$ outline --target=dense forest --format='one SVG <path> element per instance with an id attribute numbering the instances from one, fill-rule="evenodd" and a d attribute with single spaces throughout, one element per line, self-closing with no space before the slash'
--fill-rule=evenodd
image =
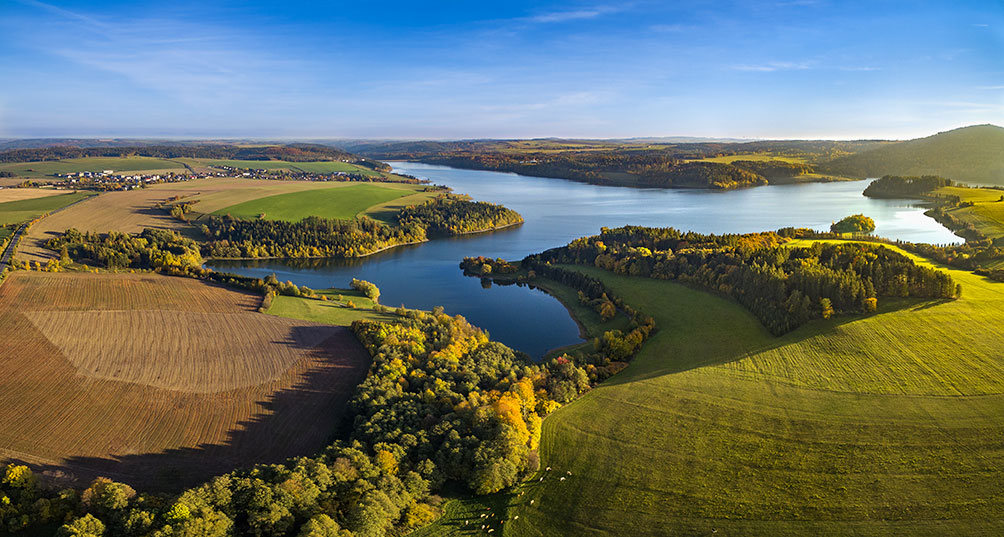
<path id="1" fill-rule="evenodd" d="M 728 189 L 766 184 L 771 180 L 786 179 L 813 172 L 812 165 L 785 162 L 781 160 L 757 161 L 742 160 L 731 163 L 698 161 L 688 162 L 670 153 L 655 151 L 591 151 L 587 152 L 543 153 L 534 152 L 518 153 L 472 153 L 433 155 L 421 158 L 422 162 L 462 168 L 519 173 L 525 175 L 562 178 L 598 184 L 628 184 L 636 186 Z"/>
<path id="2" fill-rule="evenodd" d="M 704 235 L 667 228 L 630 227 L 602 230 L 600 235 L 579 239 L 564 247 L 552 249 L 523 259 L 523 266 L 540 272 L 542 265 L 557 263 L 587 264 L 624 274 L 662 279 L 671 279 L 706 288 L 730 296 L 746 307 L 774 334 L 783 334 L 813 319 L 841 314 L 876 311 L 878 297 L 952 298 L 961 291 L 946 273 L 914 264 L 910 259 L 889 249 L 870 244 L 852 243 L 817 243 L 805 248 L 784 247 L 784 236 L 772 232 L 741 235 Z"/>
<path id="3" fill-rule="evenodd" d="M 37 531 L 40 526 L 59 527 L 57 535 L 96 536 L 216 537 L 228 535 L 374 537 L 403 535 L 439 517 L 441 499 L 434 494 L 451 482 L 480 494 L 496 492 L 537 471 L 542 418 L 624 365 L 613 367 L 613 359 L 627 359 L 653 329 L 652 324 L 632 324 L 635 347 L 606 345 L 605 338 L 588 360 L 565 355 L 540 364 L 490 339 L 459 316 L 400 309 L 398 322 L 356 321 L 352 328 L 374 358 L 368 375 L 349 402 L 353 431 L 314 456 L 232 472 L 177 495 L 139 493 L 127 485 L 99 477 L 85 491 L 46 489 L 25 465 L 8 464 L 0 480 L 0 527 L 9 532 Z"/>
<path id="4" fill-rule="evenodd" d="M 270 221 L 262 219 L 244 220 L 213 216 L 203 226 L 202 231 L 208 239 L 203 254 L 212 257 L 282 257 L 291 258 L 314 257 L 359 257 L 393 246 L 424 241 L 432 237 L 485 231 L 517 224 L 523 221 L 519 214 L 502 206 L 484 202 L 473 202 L 461 196 L 442 195 L 424 204 L 403 209 L 397 215 L 397 225 L 390 226 L 372 219 L 334 220 L 310 216 L 298 222 Z"/>
<path id="5" fill-rule="evenodd" d="M 942 177 L 930 175 L 924 176 L 898 176 L 886 175 L 874 181 L 864 190 L 863 195 L 874 198 L 898 198 L 922 196 L 943 187 L 953 186 L 953 181 Z"/>
<path id="6" fill-rule="evenodd" d="M 198 243 L 170 230 L 144 229 L 140 234 L 132 235 L 125 233 L 113 232 L 103 235 L 89 232 L 83 233 L 75 229 L 69 229 L 61 236 L 48 240 L 46 247 L 60 253 L 61 261 L 72 260 L 78 262 L 100 266 L 110 269 L 178 269 L 182 271 L 202 266 L 203 261 Z"/>
<path id="7" fill-rule="evenodd" d="M 244 146 L 221 144 L 201 144 L 197 145 L 165 145 L 106 147 L 69 147 L 65 146 L 25 149 L 14 149 L 0 152 L 0 161 L 5 163 L 42 161 L 90 157 L 124 157 L 137 156 L 161 158 L 197 158 L 239 160 L 282 160 L 295 162 L 340 160 L 368 162 L 355 155 L 333 147 L 315 144 L 299 144 L 256 146 Z M 370 163 L 370 167 L 381 169 L 390 169 L 384 163 Z"/>

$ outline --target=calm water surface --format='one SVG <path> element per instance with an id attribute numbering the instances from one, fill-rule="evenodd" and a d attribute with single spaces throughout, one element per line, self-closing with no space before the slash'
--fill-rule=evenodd
<path id="1" fill-rule="evenodd" d="M 872 200 L 861 195 L 867 181 L 768 186 L 727 192 L 669 189 L 644 189 L 598 186 L 556 179 L 536 178 L 496 172 L 464 170 L 408 162 L 391 162 L 396 171 L 431 180 L 484 201 L 498 202 L 522 214 L 526 224 L 512 229 L 398 248 L 362 259 L 340 260 L 212 262 L 215 269 L 259 277 L 274 273 L 278 278 L 314 288 L 347 287 L 352 277 L 371 281 L 380 287 L 382 304 L 427 309 L 443 305 L 448 313 L 459 314 L 488 331 L 494 339 L 537 357 L 553 348 L 579 342 L 578 328 L 558 301 L 538 290 L 509 286 L 482 287 L 479 279 L 464 277 L 458 266 L 463 256 L 480 255 L 516 259 L 596 233 L 601 226 L 644 225 L 712 233 L 765 231 L 790 226 L 827 230 L 832 222 L 851 214 L 864 213 L 876 221 L 876 234 L 894 239 L 941 244 L 962 242 L 959 238 L 922 213 L 924 209 L 909 200 Z"/>

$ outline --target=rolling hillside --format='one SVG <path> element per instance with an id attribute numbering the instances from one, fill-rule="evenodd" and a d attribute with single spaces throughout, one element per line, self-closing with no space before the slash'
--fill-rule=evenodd
<path id="1" fill-rule="evenodd" d="M 990 185 L 1004 185 L 1004 128 L 988 124 L 966 127 L 940 133 L 929 137 L 889 144 L 835 159 L 824 166 L 826 172 L 862 177 L 879 177 L 885 175 L 939 175 L 960 182 Z"/>
<path id="2" fill-rule="evenodd" d="M 659 329 L 626 370 L 544 420 L 541 447 L 541 471 L 510 493 L 449 503 L 446 517 L 412 537 L 476 534 L 489 507 L 503 523 L 488 522 L 502 536 L 529 537 L 651 535 L 994 535 L 1004 529 L 1004 498 L 996 488 L 1004 462 L 999 416 L 1004 404 L 1004 367 L 999 358 L 1000 340 L 993 329 L 1004 305 L 1004 286 L 963 271 L 948 270 L 967 290 L 960 301 L 889 301 L 875 314 L 813 322 L 781 337 L 772 337 L 748 312 L 734 302 L 673 282 L 617 275 L 591 267 L 573 267 L 598 278 L 640 311 L 653 312 Z"/>

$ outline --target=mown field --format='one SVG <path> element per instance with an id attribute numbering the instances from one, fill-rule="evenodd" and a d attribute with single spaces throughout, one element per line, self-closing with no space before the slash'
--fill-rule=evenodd
<path id="1" fill-rule="evenodd" d="M 389 313 L 382 313 L 373 310 L 374 302 L 358 291 L 350 289 L 326 289 L 314 291 L 319 295 L 325 296 L 328 300 L 283 296 L 276 296 L 266 313 L 277 316 L 339 326 L 349 326 L 354 320 L 367 320 L 392 322 L 398 319 L 396 315 Z"/>
<path id="2" fill-rule="evenodd" d="M 519 536 L 597 535 L 994 535 L 1004 530 L 1004 495 L 998 486 L 1004 473 L 1004 355 L 1000 324 L 1004 314 L 1004 286 L 962 271 L 950 271 L 964 287 L 961 301 L 885 303 L 875 315 L 814 322 L 780 338 L 771 337 L 747 311 L 730 301 L 672 282 L 618 276 L 595 269 L 575 267 L 601 278 L 630 303 L 655 316 L 659 329 L 626 370 L 543 421 L 542 466 L 552 468 L 507 495 L 450 504 L 450 515 L 425 532 L 430 535 L 471 535 L 480 532 L 480 523 L 463 525 L 490 505 L 507 522 L 495 526 L 497 534 Z"/>
<path id="3" fill-rule="evenodd" d="M 93 194 L 88 192 L 81 192 L 71 193 L 62 190 L 58 195 L 28 198 L 0 203 L 0 225 L 4 225 L 25 222 L 47 213 L 84 199 Z"/>
<path id="4" fill-rule="evenodd" d="M 17 201 L 47 197 L 51 196 L 67 194 L 67 190 L 58 190 L 50 188 L 5 188 L 0 190 L 0 203 L 5 203 L 13 201 Z"/>
<path id="5" fill-rule="evenodd" d="M 342 188 L 296 192 L 264 197 L 216 210 L 213 214 L 220 215 L 229 215 L 239 218 L 258 218 L 261 214 L 268 220 L 298 221 L 308 216 L 318 216 L 335 219 L 351 219 L 373 206 L 385 203 L 410 194 L 412 190 L 387 187 L 375 184 L 356 184 Z"/>
<path id="6" fill-rule="evenodd" d="M 342 407 L 368 367 L 369 357 L 348 329 L 257 313 L 261 297 L 191 280 L 150 274 L 55 274 L 17 271 L 0 288 L 0 358 L 0 405 L 6 410 L 4 427 L 0 428 L 0 460 L 26 461 L 54 482 L 80 484 L 100 474 L 146 488 L 169 489 L 193 484 L 241 465 L 313 453 L 327 442 L 339 423 Z"/>
<path id="7" fill-rule="evenodd" d="M 935 195 L 957 195 L 962 202 L 972 202 L 974 206 L 951 209 L 951 214 L 965 222 L 972 223 L 976 229 L 988 237 L 993 238 L 1004 236 L 1004 194 L 1004 190 L 990 189 L 951 187 L 944 187 L 936 190 Z"/>
<path id="8" fill-rule="evenodd" d="M 70 228 L 101 233 L 112 231 L 136 233 L 145 228 L 171 229 L 193 237 L 199 233 L 196 226 L 171 217 L 166 210 L 156 208 L 157 204 L 173 199 L 199 202 L 194 206 L 195 218 L 238 204 L 276 195 L 310 191 L 314 194 L 369 185 L 347 182 L 276 181 L 238 178 L 209 178 L 176 183 L 155 184 L 143 189 L 107 192 L 44 219 L 32 226 L 18 251 L 18 259 L 43 262 L 56 256 L 44 247 L 44 242 Z M 382 182 L 379 187 L 401 195 L 388 202 L 377 204 L 363 213 L 379 219 L 389 218 L 395 204 L 406 202 L 410 204 L 421 203 L 436 194 L 428 192 L 419 192 L 424 186 Z"/>
<path id="9" fill-rule="evenodd" d="M 178 161 L 147 157 L 117 157 L 109 158 L 89 157 L 49 161 L 18 163 L 8 163 L 0 164 L 0 171 L 8 171 L 25 178 L 46 178 L 58 173 L 93 172 L 100 172 L 106 170 L 112 170 L 117 173 L 128 172 L 172 171 L 177 172 L 186 172 L 185 166 Z"/>

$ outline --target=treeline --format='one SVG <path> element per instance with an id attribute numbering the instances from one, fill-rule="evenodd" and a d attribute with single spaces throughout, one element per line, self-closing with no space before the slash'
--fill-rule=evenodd
<path id="1" fill-rule="evenodd" d="M 576 240 L 564 247 L 550 250 L 523 260 L 539 267 L 541 263 L 574 263 L 591 265 L 623 274 L 680 281 L 701 286 L 734 298 L 749 310 L 774 334 L 783 334 L 813 319 L 824 318 L 837 314 L 874 311 L 879 297 L 952 298 L 960 292 L 960 287 L 944 272 L 916 265 L 910 259 L 891 250 L 874 245 L 857 243 L 815 244 L 805 248 L 781 247 L 784 237 L 775 233 L 736 235 L 706 235 L 680 232 L 671 228 L 646 228 L 630 226 L 616 229 L 603 229 L 600 235 Z"/>
<path id="2" fill-rule="evenodd" d="M 953 186 L 953 181 L 942 177 L 930 175 L 922 176 L 900 176 L 886 175 L 871 183 L 863 192 L 864 196 L 875 198 L 897 198 L 922 196 L 942 187 Z"/>
<path id="3" fill-rule="evenodd" d="M 73 260 L 78 262 L 101 266 L 110 269 L 174 269 L 185 270 L 200 267 L 203 262 L 198 243 L 173 231 L 147 228 L 137 235 L 117 232 L 102 234 L 69 229 L 61 236 L 48 240 L 45 247 L 60 253 L 61 261 Z"/>
<path id="4" fill-rule="evenodd" d="M 171 159 L 172 158 L 201 158 L 235 160 L 280 160 L 296 162 L 339 160 L 347 160 L 379 170 L 390 169 L 385 164 L 364 160 L 357 156 L 337 148 L 315 144 L 300 144 L 257 146 L 242 146 L 222 144 L 203 144 L 201 145 L 163 145 L 120 147 L 53 147 L 26 149 L 16 149 L 0 152 L 0 162 L 29 162 L 91 157 L 123 157 L 138 156 Z"/>
<path id="5" fill-rule="evenodd" d="M 733 163 L 705 162 L 688 162 L 670 152 L 660 151 L 585 151 L 561 153 L 510 153 L 496 152 L 429 155 L 419 159 L 423 162 L 463 168 L 519 173 L 524 175 L 562 178 L 598 184 L 629 184 L 633 186 L 672 187 L 727 189 L 767 184 L 768 180 L 794 177 L 812 171 L 812 166 L 776 160 L 766 161 L 738 161 Z M 611 179 L 619 174 L 631 174 L 635 179 Z"/>
<path id="6" fill-rule="evenodd" d="M 641 172 L 646 184 L 651 186 L 726 189 L 764 185 L 768 183 L 767 179 L 757 173 L 744 168 L 729 164 L 713 162 L 686 162 L 663 171 L 657 170 L 642 170 Z"/>
<path id="7" fill-rule="evenodd" d="M 935 245 L 924 243 L 915 243 L 878 237 L 862 236 L 856 237 L 854 240 L 893 245 L 939 263 L 966 270 L 978 270 L 990 264 L 994 264 L 1004 257 L 1004 238 L 988 239 L 967 223 L 964 224 L 949 213 L 939 207 L 924 214 L 942 214 L 977 234 L 979 238 L 955 245 Z M 842 235 L 834 233 L 822 233 L 808 228 L 782 228 L 777 233 L 787 238 L 808 239 L 841 239 Z"/>
<path id="8" fill-rule="evenodd" d="M 769 160 L 735 160 L 730 163 L 732 166 L 743 169 L 761 176 L 766 180 L 771 181 L 795 177 L 806 174 L 812 173 L 816 170 L 812 165 L 799 162 L 793 162 L 777 159 Z"/>
<path id="9" fill-rule="evenodd" d="M 486 231 L 523 222 L 519 214 L 502 206 L 483 202 L 473 202 L 458 196 L 444 195 L 421 205 L 402 209 L 397 216 L 397 226 L 392 226 L 367 218 L 340 220 L 309 217 L 297 222 L 271 221 L 262 219 L 248 220 L 212 216 L 201 229 L 208 239 L 203 251 L 207 256 L 223 258 L 245 257 L 250 258 L 273 257 L 297 258 L 314 257 L 359 257 L 393 246 L 424 241 L 431 237 Z"/>

